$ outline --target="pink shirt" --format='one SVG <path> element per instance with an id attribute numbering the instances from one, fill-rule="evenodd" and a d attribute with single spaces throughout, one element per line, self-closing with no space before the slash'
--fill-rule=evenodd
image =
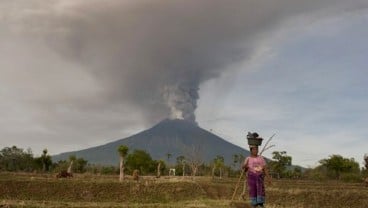
<path id="1" fill-rule="evenodd" d="M 251 172 L 256 173 L 261 173 L 266 165 L 266 163 L 263 157 L 262 156 L 259 156 L 255 157 L 247 157 L 244 162 L 244 166 L 245 164 Z"/>

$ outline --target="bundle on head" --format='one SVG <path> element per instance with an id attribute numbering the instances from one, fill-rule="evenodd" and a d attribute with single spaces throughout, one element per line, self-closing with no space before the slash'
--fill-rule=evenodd
<path id="1" fill-rule="evenodd" d="M 255 132 L 254 133 L 248 132 L 247 136 L 248 144 L 249 145 L 256 146 L 260 146 L 262 144 L 263 138 L 259 137 L 259 134 Z"/>

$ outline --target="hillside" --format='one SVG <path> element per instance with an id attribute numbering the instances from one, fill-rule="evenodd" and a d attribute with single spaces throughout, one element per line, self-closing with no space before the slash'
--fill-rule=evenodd
<path id="1" fill-rule="evenodd" d="M 196 156 L 201 158 L 201 160 L 207 163 L 211 161 L 218 155 L 224 156 L 226 164 L 232 164 L 232 156 L 235 154 L 241 154 L 245 156 L 249 156 L 249 151 L 233 144 L 208 131 L 207 131 L 192 123 L 184 120 L 172 120 L 166 119 L 151 128 L 126 138 L 102 145 L 78 151 L 68 152 L 53 156 L 53 161 L 63 160 L 67 159 L 71 155 L 75 155 L 78 157 L 82 157 L 90 163 L 108 165 L 117 165 L 119 160 L 117 149 L 118 145 L 127 145 L 131 151 L 135 149 L 141 149 L 146 151 L 156 160 L 161 159 L 167 162 L 167 154 L 170 153 L 172 155 L 169 161 L 171 163 L 175 163 L 177 157 L 181 155 L 186 156 L 194 149 L 197 151 Z"/>

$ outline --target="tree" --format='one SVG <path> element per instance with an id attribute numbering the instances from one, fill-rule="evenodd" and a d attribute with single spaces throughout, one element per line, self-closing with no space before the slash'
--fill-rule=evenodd
<path id="1" fill-rule="evenodd" d="M 362 173 L 365 178 L 366 176 L 365 180 L 367 180 L 367 187 L 368 185 L 368 153 L 363 156 L 364 162 L 364 167 L 362 169 Z"/>
<path id="2" fill-rule="evenodd" d="M 342 157 L 341 155 L 331 155 L 329 158 L 320 160 L 319 162 L 322 166 L 327 168 L 327 170 L 334 173 L 335 178 L 339 180 L 341 175 L 341 173 L 352 172 L 359 172 L 359 163 L 358 163 L 353 159 L 355 158 L 350 158 L 350 159 Z"/>
<path id="3" fill-rule="evenodd" d="M 55 163 L 52 164 L 54 171 L 59 172 L 66 171 L 66 172 L 71 174 L 76 173 L 83 173 L 87 171 L 87 168 L 90 170 L 88 171 L 94 172 L 91 170 L 95 168 L 95 170 L 93 171 L 97 172 L 97 169 L 91 165 L 89 167 L 87 167 L 88 163 L 88 161 L 81 157 L 81 158 L 76 157 L 76 155 L 70 155 L 68 159 L 69 160 L 60 160 Z"/>
<path id="4" fill-rule="evenodd" d="M 155 165 L 152 165 L 157 167 L 156 170 L 157 170 L 157 174 L 156 176 L 158 179 L 161 175 L 161 171 L 162 173 L 166 168 L 165 162 L 162 160 L 155 161 L 157 160 L 153 161 L 153 164 Z"/>
<path id="5" fill-rule="evenodd" d="M 42 162 L 43 166 L 43 167 L 42 171 L 45 172 L 46 170 L 46 160 L 47 154 L 47 150 L 46 147 L 43 151 L 43 153 L 41 157 Z"/>
<path id="6" fill-rule="evenodd" d="M 301 167 L 295 167 L 292 173 L 292 177 L 295 178 L 301 178 L 302 176 L 302 171 Z"/>
<path id="7" fill-rule="evenodd" d="M 180 168 L 177 169 L 180 170 L 180 169 L 181 167 L 182 176 L 185 176 L 185 171 L 186 161 L 184 156 L 182 155 L 180 156 L 179 156 L 176 158 L 177 164 L 176 166 Z M 180 171 L 179 172 L 178 170 L 178 174 L 180 174 Z"/>
<path id="8" fill-rule="evenodd" d="M 0 170 L 9 171 L 32 171 L 35 169 L 36 165 L 35 158 L 34 160 L 32 152 L 29 148 L 26 152 L 21 148 L 15 147 L 17 146 L 13 146 L 11 147 L 7 147 L 3 148 L 0 152 Z"/>
<path id="9" fill-rule="evenodd" d="M 234 154 L 232 155 L 233 163 L 233 167 L 234 171 L 236 168 L 236 166 L 239 162 L 239 155 L 238 154 Z"/>
<path id="10" fill-rule="evenodd" d="M 172 154 L 168 152 L 167 155 L 166 153 L 168 165 L 170 165 L 170 159 L 172 156 Z"/>
<path id="11" fill-rule="evenodd" d="M 157 165 L 158 165 L 157 161 L 152 160 L 150 154 L 143 150 L 134 150 L 133 153 L 129 154 L 126 159 L 126 165 L 128 169 L 132 172 L 133 170 L 137 169 L 139 170 L 141 174 L 154 173 L 157 169 Z M 164 168 L 163 164 L 160 165 Z M 160 168 L 162 171 L 161 167 Z"/>
<path id="12" fill-rule="evenodd" d="M 52 161 L 51 156 L 47 154 L 48 152 L 49 151 L 45 148 L 43 151 L 43 153 L 40 158 L 40 159 L 42 163 L 42 171 L 44 172 L 48 171 L 50 166 L 52 165 Z"/>
<path id="13" fill-rule="evenodd" d="M 215 159 L 213 161 L 213 165 L 212 176 L 214 179 L 215 170 L 218 169 L 219 171 L 219 177 L 222 178 L 222 170 L 224 166 L 224 157 L 220 155 L 217 155 Z"/>
<path id="14" fill-rule="evenodd" d="M 125 167 L 124 160 L 128 153 L 129 149 L 128 147 L 124 145 L 120 145 L 118 148 L 118 152 L 120 156 L 120 171 L 119 180 L 120 182 L 124 180 L 124 171 Z"/>
<path id="15" fill-rule="evenodd" d="M 101 174 L 114 175 L 118 173 L 119 173 L 120 170 L 114 166 L 102 166 L 101 169 Z"/>
<path id="16" fill-rule="evenodd" d="M 160 178 L 161 174 L 161 162 L 163 161 L 159 160 L 161 161 L 157 161 L 157 173 L 156 177 L 159 178 Z"/>
<path id="17" fill-rule="evenodd" d="M 273 157 L 272 156 L 273 161 L 269 162 L 270 170 L 278 175 L 278 177 L 284 177 L 286 174 L 286 170 L 288 166 L 291 166 L 292 162 L 292 157 L 287 155 L 286 151 L 280 151 L 282 152 L 276 151 L 275 151 L 272 153 Z"/>
<path id="18" fill-rule="evenodd" d="M 75 169 L 74 167 L 75 172 L 79 173 L 83 173 L 86 172 L 86 168 L 88 163 L 88 161 L 83 158 L 77 158 L 75 161 L 75 166 L 74 164 Z"/>
<path id="19" fill-rule="evenodd" d="M 200 146 L 194 146 L 194 145 L 191 147 L 189 147 L 185 149 L 187 161 L 191 169 L 192 175 L 194 177 L 196 176 L 199 166 L 203 163 L 202 160 L 202 151 Z"/>
<path id="20" fill-rule="evenodd" d="M 69 166 L 67 170 L 67 174 L 68 173 L 72 174 L 73 172 L 73 164 L 77 159 L 78 158 L 74 155 L 70 155 L 69 158 Z"/>

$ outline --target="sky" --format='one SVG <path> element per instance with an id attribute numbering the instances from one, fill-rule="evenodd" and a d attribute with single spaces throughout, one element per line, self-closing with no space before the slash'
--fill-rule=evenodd
<path id="1" fill-rule="evenodd" d="M 271 142 L 276 146 L 263 154 L 270 158 L 272 151 L 286 151 L 293 159 L 293 164 L 314 168 L 320 160 L 335 154 L 354 159 L 362 165 L 368 143 L 365 125 L 368 121 L 368 85 L 365 78 L 368 73 L 368 40 L 368 2 L 361 0 L 312 0 L 308 1 L 282 0 L 273 1 L 259 0 L 200 0 L 153 1 L 147 0 L 102 0 L 1 0 L 0 8 L 0 148 L 16 145 L 24 149 L 31 148 L 35 155 L 40 155 L 45 147 L 52 154 L 88 148 L 121 139 L 146 129 L 166 118 L 176 118 L 188 120 L 245 149 L 247 131 L 257 132 L 266 140 L 275 134 Z"/>

